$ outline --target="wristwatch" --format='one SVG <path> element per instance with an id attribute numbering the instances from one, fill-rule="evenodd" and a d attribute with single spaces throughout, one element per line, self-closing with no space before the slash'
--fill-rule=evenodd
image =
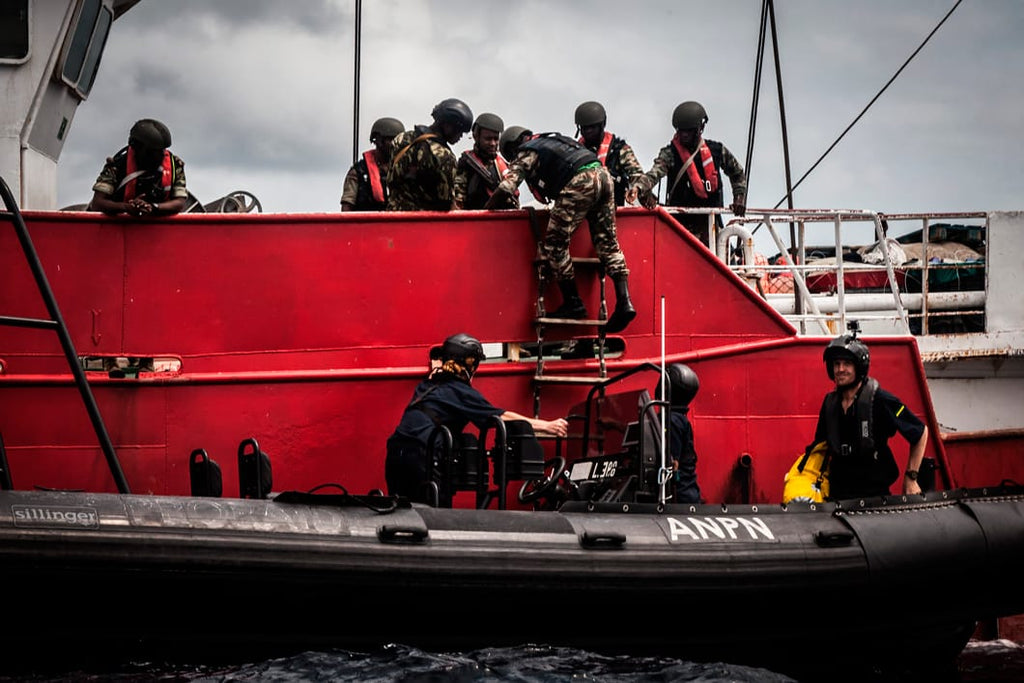
<path id="1" fill-rule="evenodd" d="M 918 477 L 918 470 L 905 470 L 905 477 L 911 480 L 917 481 Z"/>

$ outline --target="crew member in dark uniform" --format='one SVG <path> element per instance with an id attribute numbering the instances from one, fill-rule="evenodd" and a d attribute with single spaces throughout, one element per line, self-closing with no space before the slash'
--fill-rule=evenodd
<path id="1" fill-rule="evenodd" d="M 396 136 L 404 132 L 404 124 L 396 118 L 384 117 L 376 120 L 371 128 L 370 141 L 376 147 L 363 153 L 360 158 L 349 170 L 344 180 L 341 207 L 341 211 L 381 211 L 385 210 L 388 195 L 387 176 L 393 153 L 393 142 Z"/>
<path id="2" fill-rule="evenodd" d="M 668 426 L 669 438 L 668 449 L 673 470 L 674 498 L 675 503 L 698 503 L 702 502 L 696 471 L 697 461 L 693 429 L 688 417 L 689 406 L 699 389 L 699 380 L 695 372 L 687 365 L 680 363 L 672 363 L 666 369 L 669 385 L 670 418 Z"/>
<path id="3" fill-rule="evenodd" d="M 551 272 L 556 279 L 564 301 L 549 317 L 572 319 L 586 319 L 587 311 L 579 295 L 569 248 L 571 236 L 585 218 L 588 222 L 592 242 L 605 271 L 613 280 L 616 294 L 616 306 L 605 327 L 607 332 L 614 333 L 623 330 L 637 314 L 628 292 L 628 268 L 617 238 L 613 183 L 610 175 L 594 153 L 576 140 L 555 132 L 529 135 L 522 131 L 517 148 L 510 139 L 507 148 L 516 154 L 505 177 L 484 208 L 499 209 L 525 179 L 533 194 L 543 203 L 553 202 L 541 248 Z"/>
<path id="4" fill-rule="evenodd" d="M 431 480 L 428 459 L 430 437 L 438 425 L 445 425 L 456 439 L 470 422 L 482 430 L 491 418 L 497 416 L 504 421 L 526 420 L 536 433 L 565 437 L 567 432 L 567 420 L 560 418 L 551 421 L 526 417 L 518 413 L 493 406 L 470 382 L 485 356 L 481 343 L 469 334 L 461 333 L 447 338 L 441 347 L 439 367 L 433 368 L 427 378 L 418 385 L 394 432 L 387 442 L 385 476 L 389 495 L 400 496 L 423 502 L 429 500 L 424 485 Z"/>
<path id="5" fill-rule="evenodd" d="M 882 496 L 890 494 L 890 487 L 900 474 L 888 440 L 898 432 L 911 445 L 901 490 L 905 494 L 919 494 L 918 473 L 926 451 L 928 432 L 927 426 L 897 397 L 879 386 L 878 381 L 868 376 L 870 354 L 867 346 L 857 338 L 855 327 L 853 334 L 841 335 L 830 342 L 824 352 L 824 362 L 829 378 L 835 382 L 835 390 L 827 394 L 823 400 L 815 433 L 814 444 L 824 441 L 828 444 L 829 500 Z"/>

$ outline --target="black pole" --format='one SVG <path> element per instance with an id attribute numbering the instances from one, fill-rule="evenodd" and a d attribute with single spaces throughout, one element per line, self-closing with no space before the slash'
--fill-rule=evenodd
<path id="1" fill-rule="evenodd" d="M 359 130 L 360 90 L 361 33 L 361 24 L 362 4 L 361 0 L 355 0 L 354 41 L 354 98 L 353 133 L 352 166 L 357 163 L 359 156 L 360 141 Z"/>
<path id="2" fill-rule="evenodd" d="M 772 40 L 780 115 L 785 169 L 788 208 L 793 209 L 793 203 L 790 161 L 788 143 L 788 136 L 779 53 L 777 32 L 774 9 L 774 0 L 767 0 L 772 33 Z M 791 223 L 791 240 L 793 228 Z"/>
<path id="3" fill-rule="evenodd" d="M 774 9 L 774 0 L 767 0 L 768 10 L 772 32 L 772 39 L 780 117 L 784 159 L 787 204 L 789 209 L 794 208 L 790 158 L 789 154 L 788 137 L 779 52 L 777 30 Z M 796 264 L 797 243 L 794 223 L 790 221 L 789 225 L 790 237 L 790 251 L 789 258 L 791 264 Z M 794 310 L 796 315 L 801 315 L 803 309 L 799 289 L 794 287 L 795 306 Z"/>
<path id="4" fill-rule="evenodd" d="M 11 218 L 27 261 L 50 316 L 50 321 L 36 321 L 20 320 L 23 326 L 53 327 L 59 339 L 71 371 L 83 400 L 118 490 L 121 494 L 131 492 L 114 450 L 113 446 L 82 368 L 68 330 L 57 305 L 55 297 L 47 279 L 40 260 L 29 235 L 27 227 L 7 182 L 0 177 L 0 194 Z M 8 323 L 15 319 L 7 319 Z"/>

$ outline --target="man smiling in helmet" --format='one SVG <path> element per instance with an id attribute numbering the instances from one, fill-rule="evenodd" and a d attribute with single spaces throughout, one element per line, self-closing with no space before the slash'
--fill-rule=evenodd
<path id="1" fill-rule="evenodd" d="M 344 181 L 341 207 L 341 211 L 379 211 L 385 209 L 388 194 L 387 187 L 387 176 L 393 153 L 393 142 L 396 136 L 404 132 L 404 125 L 397 118 L 385 117 L 376 120 L 371 128 L 370 142 L 375 145 L 374 149 L 364 152 L 359 160 L 349 170 Z"/>
<path id="2" fill-rule="evenodd" d="M 432 110 L 433 123 L 429 126 L 418 125 L 398 135 L 393 144 L 395 152 L 387 179 L 389 191 L 387 209 L 399 211 L 449 211 L 452 204 L 457 158 L 449 146 L 458 142 L 464 134 L 470 132 L 473 122 L 473 113 L 464 101 L 454 98 L 448 98 L 438 103 Z"/>
<path id="3" fill-rule="evenodd" d="M 918 494 L 922 491 L 917 479 L 927 445 L 928 428 L 898 397 L 879 387 L 878 381 L 868 375 L 871 356 L 867 346 L 856 337 L 856 323 L 851 326 L 853 333 L 839 336 L 829 343 L 823 354 L 826 371 L 836 387 L 823 400 L 815 433 L 814 444 L 824 441 L 828 444 L 830 500 L 888 495 L 891 486 L 900 474 L 888 442 L 898 431 L 910 446 L 902 487 L 903 494 Z"/>
<path id="4" fill-rule="evenodd" d="M 735 215 L 744 216 L 746 204 L 746 181 L 743 166 L 721 142 L 703 138 L 703 132 L 709 117 L 700 102 L 686 101 L 677 106 L 673 113 L 672 124 L 676 132 L 669 144 L 660 150 L 650 171 L 640 177 L 631 190 L 635 190 L 644 205 L 652 209 L 657 202 L 656 196 L 651 192 L 661 178 L 666 177 L 668 182 L 665 205 L 677 207 L 698 207 L 720 208 L 724 206 L 724 198 L 722 174 L 727 175 L 730 181 L 733 198 L 730 208 Z M 703 242 L 708 243 L 708 219 L 705 215 L 680 213 L 675 217 Z M 722 227 L 721 219 L 716 213 L 715 221 L 718 228 Z"/>
<path id="5" fill-rule="evenodd" d="M 562 437 L 567 435 L 567 421 L 562 418 L 549 421 L 527 417 L 512 411 L 495 407 L 471 385 L 471 381 L 485 355 L 482 345 L 477 339 L 465 333 L 449 336 L 442 344 L 439 355 L 440 366 L 433 368 L 427 378 L 418 385 L 394 432 L 387 442 L 387 455 L 385 463 L 385 476 L 389 495 L 401 496 L 420 501 L 426 501 L 424 486 L 429 480 L 428 445 L 434 429 L 440 425 L 445 425 L 456 439 L 470 422 L 482 430 L 493 416 L 498 416 L 503 421 L 526 421 L 535 432 Z"/>
<path id="6" fill-rule="evenodd" d="M 600 162 L 606 167 L 614 182 L 615 205 L 620 206 L 626 205 L 628 189 L 644 172 L 631 147 L 621 138 L 605 130 L 607 119 L 606 110 L 600 102 L 588 101 L 579 105 L 575 112 L 575 121 L 580 142 L 597 154 Z M 629 202 L 635 201 L 637 193 L 631 193 Z"/>

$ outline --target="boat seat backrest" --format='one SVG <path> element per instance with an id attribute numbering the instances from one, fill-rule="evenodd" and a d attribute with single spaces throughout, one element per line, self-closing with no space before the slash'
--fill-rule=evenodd
<path id="1" fill-rule="evenodd" d="M 238 450 L 239 498 L 263 499 L 269 497 L 273 482 L 271 465 L 269 456 L 260 449 L 255 438 L 247 438 L 240 443 Z"/>
<path id="2" fill-rule="evenodd" d="M 191 490 L 191 495 L 195 497 L 222 497 L 222 473 L 219 464 L 210 458 L 204 448 L 194 449 L 191 454 L 189 467 Z"/>

